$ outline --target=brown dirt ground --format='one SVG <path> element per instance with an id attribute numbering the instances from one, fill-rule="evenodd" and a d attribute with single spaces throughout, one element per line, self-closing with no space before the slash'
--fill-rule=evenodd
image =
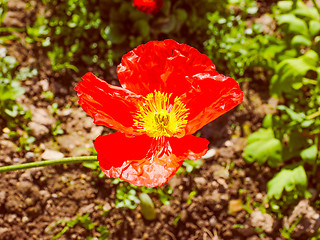
<path id="1" fill-rule="evenodd" d="M 66 224 L 55 224 L 60 220 L 74 219 L 77 215 L 89 214 L 95 226 L 106 226 L 110 233 L 110 239 L 162 239 L 166 240 L 185 239 L 232 239 L 236 240 L 273 239 L 282 239 L 279 229 L 283 227 L 283 221 L 267 214 L 251 213 L 243 206 L 247 204 L 253 211 L 258 204 L 268 206 L 264 201 L 266 193 L 266 183 L 277 171 L 264 166 L 246 164 L 242 158 L 242 152 L 246 142 L 245 137 L 260 126 L 265 113 L 272 110 L 265 92 L 267 82 L 256 83 L 244 83 L 242 87 L 246 97 L 241 106 L 204 127 L 200 132 L 202 137 L 208 138 L 211 142 L 210 147 L 215 154 L 205 160 L 201 168 L 189 174 L 176 175 L 164 187 L 171 186 L 173 190 L 170 205 L 163 205 L 159 200 L 159 196 L 155 193 L 150 194 L 155 204 L 157 217 L 154 221 L 147 221 L 142 217 L 139 206 L 133 210 L 115 207 L 117 185 L 113 184 L 111 179 L 97 177 L 91 170 L 79 164 L 50 167 L 1 174 L 0 183 L 0 239 L 7 240 L 18 239 L 50 239 L 64 228 Z M 77 156 L 91 154 L 92 142 L 98 135 L 110 133 L 109 129 L 93 125 L 92 121 L 78 105 L 76 95 L 72 88 L 79 80 L 79 76 L 68 71 L 59 75 L 51 72 L 47 58 L 38 48 L 15 42 L 8 46 L 9 54 L 15 57 L 24 65 L 30 65 L 38 68 L 40 75 L 23 83 L 27 93 L 18 100 L 27 109 L 32 110 L 34 116 L 33 120 L 42 131 L 32 131 L 37 139 L 31 151 L 16 151 L 16 144 L 7 135 L 4 126 L 0 134 L 0 166 L 40 160 L 46 150 L 53 150 L 66 156 Z M 6 20 L 6 26 L 24 26 L 32 17 L 32 11 L 21 14 L 24 1 L 16 0 L 11 2 L 9 14 L 10 18 Z M 58 239 L 85 239 L 89 236 L 98 236 L 96 230 L 87 230 L 79 224 L 69 229 Z M 55 138 L 49 133 L 56 120 L 60 121 L 64 134 Z M 54 100 L 48 102 L 40 95 L 43 90 L 51 90 L 55 95 Z M 60 110 L 57 114 L 50 113 L 50 105 L 57 101 Z M 108 82 L 116 82 L 114 70 L 111 68 Z M 189 196 L 191 191 L 196 191 L 196 195 L 191 200 Z M 296 239 L 309 239 L 302 234 Z M 69 109 L 64 108 L 68 103 Z"/>

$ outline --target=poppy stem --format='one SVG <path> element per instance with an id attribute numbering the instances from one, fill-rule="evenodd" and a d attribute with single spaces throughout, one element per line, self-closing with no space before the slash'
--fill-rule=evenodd
<path id="1" fill-rule="evenodd" d="M 88 162 L 97 161 L 97 156 L 83 156 L 79 157 L 70 157 L 59 159 L 48 160 L 33 162 L 20 164 L 18 165 L 12 165 L 0 167 L 0 173 L 3 172 L 7 172 L 11 171 L 22 170 L 30 168 L 44 167 L 47 166 L 65 164 L 77 163 Z"/>

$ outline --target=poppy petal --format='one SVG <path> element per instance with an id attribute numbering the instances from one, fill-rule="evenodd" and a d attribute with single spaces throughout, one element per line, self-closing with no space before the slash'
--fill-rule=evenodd
<path id="1" fill-rule="evenodd" d="M 223 114 L 227 112 L 239 104 L 243 101 L 243 93 L 240 88 L 237 82 L 233 78 L 222 75 L 199 74 L 199 75 L 192 76 L 198 80 L 194 80 L 194 85 L 192 90 L 182 96 L 181 95 L 181 99 L 186 105 L 189 110 L 188 122 L 186 126 L 186 130 L 185 134 L 192 134 L 194 133 L 205 125 L 214 120 Z"/>
<path id="2" fill-rule="evenodd" d="M 138 103 L 141 101 L 142 97 L 120 87 L 113 86 L 98 78 L 90 72 L 81 77 L 84 80 L 79 82 L 75 89 L 79 98 L 79 103 L 84 110 L 93 118 L 95 124 L 102 125 L 115 129 L 128 134 L 132 134 L 136 133 L 133 127 L 133 120 L 132 113 L 136 112 Z"/>
<path id="3" fill-rule="evenodd" d="M 162 8 L 163 4 L 163 0 L 134 0 L 133 3 L 134 7 L 135 7 L 139 10 L 148 14 L 155 14 Z"/>
<path id="4" fill-rule="evenodd" d="M 147 96 L 146 95 L 155 90 L 162 92 L 172 93 L 174 97 L 182 94 L 191 90 L 192 86 L 194 80 L 192 76 L 201 73 L 219 74 L 215 71 L 215 67 L 209 57 L 201 53 L 194 48 L 184 44 L 180 44 L 170 39 L 162 41 L 151 41 L 143 45 L 139 46 L 122 57 L 121 63 L 118 65 L 117 74 L 122 87 L 141 95 Z"/>
<path id="5" fill-rule="evenodd" d="M 181 139 L 175 138 L 162 138 L 158 140 L 149 137 L 145 135 L 137 136 L 130 138 L 119 132 L 112 134 L 98 137 L 94 143 L 98 154 L 99 165 L 104 173 L 111 178 L 119 178 L 132 184 L 139 186 L 156 187 L 165 184 L 169 178 L 173 176 L 186 158 L 197 159 L 206 153 L 207 149 L 208 141 L 204 139 L 193 136 L 187 136 Z"/>

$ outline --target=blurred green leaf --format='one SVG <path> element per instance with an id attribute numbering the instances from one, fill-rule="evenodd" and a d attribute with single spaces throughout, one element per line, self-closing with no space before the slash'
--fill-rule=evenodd
<path id="1" fill-rule="evenodd" d="M 318 153 L 318 149 L 316 145 L 315 144 L 301 151 L 300 155 L 303 160 L 308 163 L 312 165 L 314 165 L 317 158 Z"/>
<path id="2" fill-rule="evenodd" d="M 293 37 L 291 41 L 292 46 L 297 47 L 302 46 L 306 46 L 310 47 L 312 44 L 311 40 L 309 38 L 302 35 L 297 35 Z"/>
<path id="3" fill-rule="evenodd" d="M 296 83 L 302 82 L 303 77 L 307 74 L 308 71 L 316 71 L 316 65 L 318 64 L 319 58 L 318 54 L 314 50 L 309 50 L 306 54 L 300 57 L 292 59 L 288 59 L 284 60 L 277 65 L 276 70 L 276 74 L 272 77 L 270 85 L 270 94 L 275 97 L 281 97 L 282 92 L 289 93 L 291 92 L 294 93 L 294 88 L 293 90 L 292 85 Z"/>
<path id="4" fill-rule="evenodd" d="M 278 8 L 283 12 L 288 12 L 292 9 L 293 5 L 293 1 L 279 1 L 277 4 Z"/>
<path id="5" fill-rule="evenodd" d="M 296 17 L 295 15 L 291 14 L 283 14 L 285 15 L 280 15 L 278 18 L 278 24 L 281 25 L 288 24 L 288 31 L 293 33 L 300 34 L 307 36 L 309 35 L 309 33 L 307 25 L 304 21 Z"/>
<path id="6" fill-rule="evenodd" d="M 280 199 L 285 189 L 288 192 L 295 190 L 298 191 L 296 188 L 298 186 L 302 188 L 302 189 L 306 189 L 307 185 L 307 178 L 306 173 L 303 167 L 304 166 L 299 166 L 291 170 L 289 169 L 283 169 L 274 177 L 268 182 L 267 187 L 267 195 L 268 199 L 274 198 L 278 200 Z"/>
<path id="7" fill-rule="evenodd" d="M 249 136 L 248 141 L 243 153 L 243 157 L 247 162 L 251 163 L 255 161 L 260 165 L 266 162 L 272 167 L 276 166 L 282 162 L 282 145 L 280 141 L 274 137 L 272 129 L 265 129 L 261 128 L 256 132 Z"/>
<path id="8" fill-rule="evenodd" d="M 311 20 L 309 23 L 309 27 L 311 36 L 313 36 L 313 37 L 319 34 L 320 32 L 320 23 L 319 21 Z"/>

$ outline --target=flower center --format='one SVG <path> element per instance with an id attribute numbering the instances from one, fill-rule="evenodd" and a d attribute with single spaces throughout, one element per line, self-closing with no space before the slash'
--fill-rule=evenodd
<path id="1" fill-rule="evenodd" d="M 181 101 L 179 97 L 176 97 L 172 103 L 170 103 L 170 98 L 172 94 L 162 93 L 158 91 L 154 91 L 154 93 L 150 93 L 144 98 L 144 102 L 138 107 L 138 111 L 134 115 L 134 126 L 137 127 L 139 132 L 146 134 L 149 136 L 157 139 L 163 136 L 169 137 L 183 135 L 187 122 L 186 118 L 189 114 L 185 104 Z"/>

